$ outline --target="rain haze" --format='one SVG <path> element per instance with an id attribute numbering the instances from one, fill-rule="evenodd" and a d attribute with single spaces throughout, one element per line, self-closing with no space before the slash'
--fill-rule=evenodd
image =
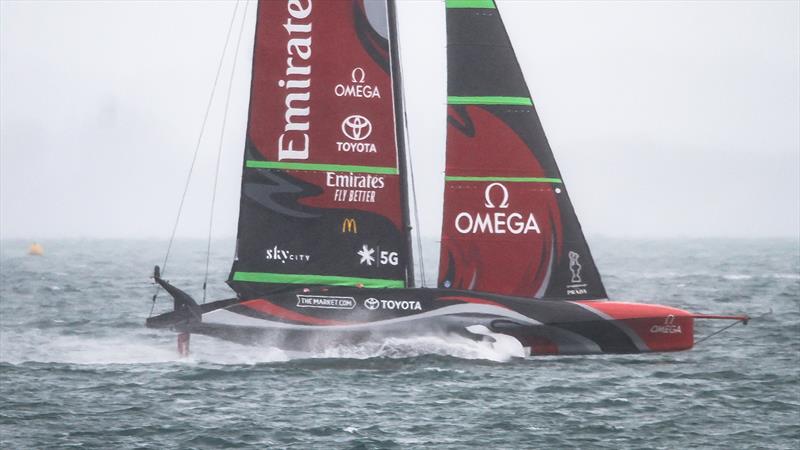
<path id="1" fill-rule="evenodd" d="M 800 2 L 542 2 L 501 0 L 497 2 L 586 235 L 622 237 L 797 237 L 800 213 Z M 182 194 L 235 2 L 0 2 L 0 7 L 0 233 L 3 238 L 45 239 L 67 237 L 134 238 L 168 238 Z M 424 235 L 434 237 L 441 229 L 434 212 L 441 198 L 445 134 L 445 30 L 443 1 L 400 0 L 398 10 L 409 133 Z M 225 129 L 213 233 L 217 237 L 235 236 L 256 4 L 250 3 L 243 28 L 239 10 L 232 39 L 243 29 Z M 200 237 L 207 235 L 215 166 L 232 59 L 226 56 L 177 236 Z"/>
<path id="2" fill-rule="evenodd" d="M 800 17 L 800 1 L 685 1 L 396 0 L 399 52 L 386 52 L 387 0 L 262 0 L 249 146 L 245 157 L 257 0 L 0 0 L 0 448 L 162 449 L 213 448 L 492 448 L 800 448 Z M 398 155 L 412 158 L 415 204 L 403 205 L 400 186 L 410 178 L 395 166 Z M 407 118 L 407 151 L 394 153 L 393 139 L 398 111 Z M 400 57 L 405 112 L 394 108 L 395 90 Z M 514 64 L 494 6 L 498 8 L 525 79 Z M 448 97 L 446 14 L 451 23 L 450 93 Z M 447 179 L 444 170 L 447 126 L 451 138 Z M 180 203 L 184 212 L 171 239 Z M 442 219 L 446 180 L 449 204 Z"/>

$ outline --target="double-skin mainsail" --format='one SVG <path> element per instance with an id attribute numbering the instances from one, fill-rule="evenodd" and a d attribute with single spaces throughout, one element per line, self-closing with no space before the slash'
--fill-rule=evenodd
<path id="1" fill-rule="evenodd" d="M 405 287 L 412 278 L 401 147 L 402 114 L 396 114 L 398 80 L 394 73 L 394 19 L 387 1 L 296 1 L 263 3 L 258 12 L 236 257 L 229 281 L 237 292 L 252 295 L 304 285 L 342 285 L 372 287 Z M 606 295 L 496 6 L 492 0 L 449 0 L 447 5 L 448 106 L 444 209 L 439 286 L 535 298 L 605 299 Z"/>

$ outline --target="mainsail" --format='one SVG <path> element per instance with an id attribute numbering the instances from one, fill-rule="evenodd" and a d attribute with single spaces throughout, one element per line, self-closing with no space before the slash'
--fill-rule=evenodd
<path id="1" fill-rule="evenodd" d="M 445 174 L 445 197 L 439 279 L 439 286 L 528 297 L 554 299 L 599 299 L 607 296 L 584 237 L 502 21 L 493 0 L 447 0 L 448 108 L 447 148 Z"/>
<path id="2" fill-rule="evenodd" d="M 236 256 L 228 283 L 241 295 L 255 295 L 308 285 L 329 285 L 375 287 L 405 287 L 408 279 L 407 219 L 404 207 L 403 168 L 398 162 L 397 128 L 400 117 L 395 117 L 395 78 L 392 74 L 393 42 L 390 12 L 386 0 L 303 0 L 260 1 L 255 37 L 250 105 L 243 171 Z"/>

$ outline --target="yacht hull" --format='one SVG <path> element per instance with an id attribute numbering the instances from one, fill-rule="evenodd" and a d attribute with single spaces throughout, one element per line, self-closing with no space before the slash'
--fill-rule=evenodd
<path id="1" fill-rule="evenodd" d="M 512 336 L 531 355 L 620 354 L 688 350 L 694 345 L 694 315 L 684 310 L 659 305 L 605 301 L 569 301 L 539 300 L 448 289 L 363 289 L 344 287 L 332 287 L 284 292 L 245 300 L 231 299 L 200 305 L 180 305 L 189 297 L 176 299 L 176 310 L 148 319 L 147 326 L 154 328 L 167 328 L 177 332 L 207 335 L 246 344 L 275 346 L 289 350 L 319 350 L 338 345 L 349 345 L 391 337 L 442 336 L 464 336 L 478 340 L 493 340 L 499 335 Z"/>

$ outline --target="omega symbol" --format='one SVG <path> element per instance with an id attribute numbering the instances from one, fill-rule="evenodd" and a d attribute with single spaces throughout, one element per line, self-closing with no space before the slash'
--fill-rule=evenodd
<path id="1" fill-rule="evenodd" d="M 507 188 L 503 184 L 499 183 L 493 183 L 488 185 L 485 191 L 485 207 L 492 209 L 498 207 L 503 209 L 508 208 L 509 204 L 509 194 Z M 502 192 L 502 199 L 499 205 L 497 207 L 492 200 L 492 196 L 491 194 L 494 187 L 498 186 Z"/>
<path id="2" fill-rule="evenodd" d="M 353 83 L 357 83 L 362 84 L 365 80 L 365 73 L 364 69 L 360 67 L 355 67 L 357 68 L 354 68 L 351 74 L 351 80 Z"/>

